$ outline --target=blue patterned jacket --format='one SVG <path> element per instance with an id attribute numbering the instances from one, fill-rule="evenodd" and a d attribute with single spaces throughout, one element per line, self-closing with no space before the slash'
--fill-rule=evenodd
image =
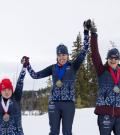
<path id="1" fill-rule="evenodd" d="M 83 48 L 78 55 L 76 59 L 72 62 L 68 61 L 67 64 L 66 71 L 63 77 L 63 81 L 62 79 L 63 84 L 61 88 L 58 88 L 56 85 L 56 81 L 58 80 L 58 76 L 57 76 L 55 68 L 56 64 L 51 65 L 48 67 L 42 70 L 43 71 L 35 72 L 32 68 L 30 64 L 27 68 L 30 75 L 33 79 L 38 79 L 46 77 L 52 75 L 53 87 L 52 85 L 51 93 L 49 97 L 49 100 L 56 101 L 75 101 L 75 88 L 74 86 L 76 73 L 79 68 L 81 64 L 85 58 L 88 48 L 89 42 L 89 38 L 88 33 L 86 30 L 84 33 L 84 46 Z"/>
<path id="2" fill-rule="evenodd" d="M 25 68 L 23 68 L 19 76 L 16 86 L 15 90 L 11 98 L 10 99 L 10 105 L 8 111 L 8 112 L 10 116 L 10 120 L 7 122 L 4 121 L 3 118 L 4 111 L 1 104 L 1 95 L 0 98 L 0 135 L 24 135 L 23 132 L 21 120 L 21 107 L 20 103 L 22 95 L 23 83 L 24 78 L 26 73 Z"/>
<path id="3" fill-rule="evenodd" d="M 114 86 L 114 82 L 112 77 L 109 71 L 109 67 L 107 63 L 104 65 L 103 65 L 99 52 L 98 48 L 97 33 L 96 35 L 95 33 L 91 35 L 91 41 L 90 41 L 91 43 L 92 57 L 94 65 L 96 69 L 98 77 L 98 83 L 99 87 L 98 88 L 98 95 L 96 103 L 95 113 L 98 115 L 107 115 L 116 116 L 120 116 L 120 93 L 115 93 L 113 90 Z M 118 87 L 120 88 L 120 79 L 119 77 Z M 118 64 L 118 68 L 120 71 L 120 67 Z"/>

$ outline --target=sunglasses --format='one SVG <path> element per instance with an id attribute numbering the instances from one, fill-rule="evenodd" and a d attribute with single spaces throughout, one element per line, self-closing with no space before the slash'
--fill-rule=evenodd
<path id="1" fill-rule="evenodd" d="M 119 60 L 119 58 L 117 57 L 111 57 L 108 59 L 113 60 L 111 59 Z"/>

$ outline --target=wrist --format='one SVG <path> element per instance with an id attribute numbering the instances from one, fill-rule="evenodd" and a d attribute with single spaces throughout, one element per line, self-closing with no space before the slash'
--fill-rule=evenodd
<path id="1" fill-rule="evenodd" d="M 84 30 L 84 34 L 87 35 L 89 34 L 89 30 Z"/>
<path id="2" fill-rule="evenodd" d="M 28 62 L 27 62 L 23 64 L 23 68 L 27 68 L 28 67 L 30 63 Z"/>
<path id="3" fill-rule="evenodd" d="M 99 35 L 95 32 L 96 33 L 91 32 L 91 36 L 97 37 Z"/>

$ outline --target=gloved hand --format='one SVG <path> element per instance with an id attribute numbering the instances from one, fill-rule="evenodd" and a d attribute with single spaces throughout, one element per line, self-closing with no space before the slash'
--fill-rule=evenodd
<path id="1" fill-rule="evenodd" d="M 94 21 L 91 21 L 91 28 L 90 29 L 91 33 L 96 33 L 97 31 L 96 25 L 95 25 Z"/>
<path id="2" fill-rule="evenodd" d="M 23 56 L 21 60 L 21 64 L 23 64 L 23 67 L 26 68 L 29 64 L 29 57 L 25 56 Z"/>
<path id="3" fill-rule="evenodd" d="M 86 21 L 84 21 L 83 26 L 84 26 L 84 30 L 88 30 L 89 31 L 91 27 L 91 20 L 89 19 Z"/>
<path id="4" fill-rule="evenodd" d="M 85 20 L 83 26 L 84 26 L 84 30 L 87 30 L 91 32 L 92 33 L 96 33 L 97 31 L 97 29 L 95 25 L 94 21 L 91 21 L 89 18 L 86 22 Z"/>

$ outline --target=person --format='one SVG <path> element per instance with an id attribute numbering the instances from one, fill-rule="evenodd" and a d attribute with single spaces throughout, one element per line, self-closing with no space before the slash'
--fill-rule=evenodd
<path id="1" fill-rule="evenodd" d="M 104 65 L 102 62 L 98 47 L 97 30 L 95 24 L 91 20 L 87 20 L 88 25 L 87 26 L 88 30 L 91 32 L 91 36 L 90 43 L 92 54 L 92 59 L 97 73 L 98 81 L 98 95 L 96 103 L 95 114 L 98 115 L 98 123 L 100 135 L 111 135 L 111 134 L 113 130 L 114 135 L 120 135 L 120 67 L 119 63 L 120 59 L 120 53 L 118 49 L 117 48 L 113 48 L 108 51 L 106 58 L 106 62 Z"/>
<path id="2" fill-rule="evenodd" d="M 21 72 L 20 73 L 19 78 L 18 78 L 15 90 L 14 92 L 13 87 L 11 80 L 7 78 L 2 79 L 2 81 L 0 83 L 0 114 L 0 135 L 24 135 L 22 127 L 21 118 L 21 108 L 20 103 L 22 95 L 23 83 L 23 82 L 25 75 L 25 68 L 22 68 Z"/>
<path id="3" fill-rule="evenodd" d="M 75 111 L 75 103 L 74 105 L 75 97 L 75 87 L 74 89 L 75 81 L 75 76 L 77 71 L 85 58 L 88 48 L 89 44 L 89 40 L 88 31 L 84 31 L 84 46 L 82 49 L 79 53 L 77 57 L 73 62 L 69 61 L 69 55 L 67 47 L 63 44 L 58 45 L 56 49 L 57 59 L 57 60 L 56 64 L 51 65 L 41 71 L 35 72 L 32 68 L 29 61 L 29 57 L 25 56 L 23 56 L 22 60 L 21 60 L 23 64 L 23 67 L 26 67 L 30 75 L 33 79 L 38 79 L 46 77 L 52 75 L 52 80 L 53 84 L 51 90 L 49 98 L 48 112 L 49 118 L 50 131 L 49 135 L 59 135 L 60 129 L 60 124 L 62 119 L 62 131 L 63 135 L 72 135 L 72 127 Z"/>

